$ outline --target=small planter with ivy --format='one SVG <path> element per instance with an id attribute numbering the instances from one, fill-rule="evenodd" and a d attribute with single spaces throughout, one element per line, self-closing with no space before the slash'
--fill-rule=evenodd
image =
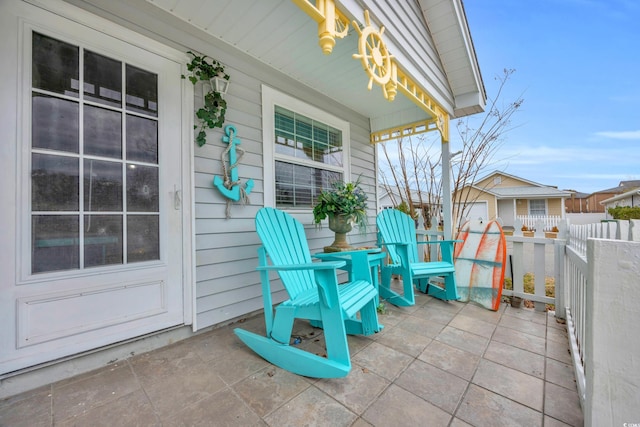
<path id="1" fill-rule="evenodd" d="M 187 77 L 182 74 L 182 78 L 188 78 L 195 86 L 199 81 L 209 84 L 210 90 L 204 94 L 204 105 L 196 111 L 196 116 L 201 123 L 194 126 L 194 129 L 199 129 L 196 139 L 197 144 L 201 147 L 206 143 L 206 128 L 212 129 L 223 126 L 227 107 L 226 101 L 223 97 L 225 90 L 220 90 L 219 86 L 215 80 L 218 79 L 218 83 L 222 79 L 228 84 L 230 76 L 226 74 L 224 66 L 218 61 L 212 58 L 197 55 L 191 51 L 186 52 L 192 56 L 192 60 L 187 65 L 187 69 L 191 74 Z"/>

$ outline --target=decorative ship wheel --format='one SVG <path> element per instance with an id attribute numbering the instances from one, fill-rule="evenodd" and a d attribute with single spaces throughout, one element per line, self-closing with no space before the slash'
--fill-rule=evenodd
<path id="1" fill-rule="evenodd" d="M 364 10 L 365 25 L 362 31 L 356 21 L 353 21 L 353 25 L 360 35 L 358 43 L 358 54 L 353 54 L 353 58 L 360 59 L 364 69 L 369 76 L 368 89 L 371 90 L 374 81 L 381 86 L 382 86 L 385 98 L 392 102 L 397 92 L 395 78 L 395 65 L 392 60 L 393 56 L 389 54 L 386 44 L 382 38 L 385 29 L 383 25 L 378 32 L 370 24 L 369 10 Z"/>

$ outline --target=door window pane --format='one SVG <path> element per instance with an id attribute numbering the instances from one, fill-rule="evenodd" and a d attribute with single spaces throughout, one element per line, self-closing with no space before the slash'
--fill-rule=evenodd
<path id="1" fill-rule="evenodd" d="M 31 143 L 31 265 L 33 273 L 86 268 L 159 259 L 160 248 L 159 169 L 158 120 L 158 74 L 133 67 L 115 59 L 33 32 Z M 126 85 L 126 106 L 121 102 Z M 125 109 L 130 111 L 124 120 Z M 78 96 L 81 87 L 83 96 Z"/>
<path id="2" fill-rule="evenodd" d="M 32 84 L 34 88 L 45 90 L 70 96 L 77 97 L 79 89 L 79 69 L 78 65 L 79 57 L 79 48 L 75 46 L 60 41 L 37 33 L 33 33 L 32 42 Z"/>
<path id="3" fill-rule="evenodd" d="M 146 114 L 152 116 L 157 117 L 158 112 L 157 87 L 157 75 L 152 73 L 127 64 L 126 69 L 126 106 L 127 110 Z"/>
<path id="4" fill-rule="evenodd" d="M 127 210 L 130 212 L 158 212 L 159 203 L 158 196 L 158 168 L 152 167 L 129 164 L 127 167 Z"/>
<path id="5" fill-rule="evenodd" d="M 75 269 L 79 268 L 79 223 L 77 215 L 52 215 L 48 216 L 34 215 L 32 219 L 32 273 Z"/>
<path id="6" fill-rule="evenodd" d="M 156 215 L 129 215 L 127 218 L 127 227 L 128 231 L 127 238 L 127 260 L 129 263 L 160 259 L 159 237 L 159 217 Z"/>
<path id="7" fill-rule="evenodd" d="M 129 160 L 155 164 L 158 164 L 158 124 L 156 120 L 148 119 L 128 114 L 126 118 L 127 122 L 126 124 L 127 158 Z"/>
<path id="8" fill-rule="evenodd" d="M 122 181 L 123 177 L 122 168 L 122 163 L 85 159 L 84 162 L 84 210 L 89 212 L 108 211 L 113 211 L 118 212 L 122 211 L 123 201 L 122 192 L 123 186 Z"/>
<path id="9" fill-rule="evenodd" d="M 75 153 L 79 153 L 79 108 L 78 103 L 63 99 L 34 93 L 32 97 L 32 147 L 37 148 L 54 150 Z"/>
<path id="10" fill-rule="evenodd" d="M 101 156 L 119 159 L 122 159 L 122 132 L 121 113 L 103 108 L 85 105 L 84 110 L 84 148 L 85 154 Z"/>
<path id="11" fill-rule="evenodd" d="M 77 158 L 71 157 L 34 153 L 32 153 L 32 211 L 79 211 L 79 162 Z"/>
<path id="12" fill-rule="evenodd" d="M 121 62 L 93 52 L 85 50 L 84 55 L 84 99 L 115 107 L 121 107 L 122 103 L 122 67 Z"/>
<path id="13" fill-rule="evenodd" d="M 84 263 L 85 267 L 91 267 L 114 264 L 122 264 L 123 260 L 123 249 L 122 238 L 123 232 L 122 225 L 122 215 L 87 215 L 84 219 Z"/>

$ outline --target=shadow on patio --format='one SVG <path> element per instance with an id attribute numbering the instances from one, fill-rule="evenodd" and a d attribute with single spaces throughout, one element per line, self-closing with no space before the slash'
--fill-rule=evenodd
<path id="1" fill-rule="evenodd" d="M 279 369 L 258 357 L 235 337 L 232 325 L 201 334 L 168 347 L 132 357 L 101 369 L 0 401 L 0 426 L 158 426 L 189 425 L 212 426 L 352 426 L 499 426 L 581 426 L 583 422 L 569 352 L 565 325 L 557 322 L 552 314 L 502 305 L 497 313 L 472 304 L 445 302 L 417 293 L 415 307 L 397 308 L 387 304 L 387 313 L 379 316 L 385 330 L 371 338 L 349 337 L 353 368 L 348 378 L 325 380 L 304 378 Z M 318 347 L 312 351 L 323 352 L 321 331 L 299 322 L 295 331 L 301 338 L 301 346 Z M 242 328 L 263 333 L 263 316 L 259 315 L 242 322 Z"/>

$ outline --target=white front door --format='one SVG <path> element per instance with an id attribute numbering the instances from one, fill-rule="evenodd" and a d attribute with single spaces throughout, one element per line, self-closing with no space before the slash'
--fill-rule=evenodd
<path id="1" fill-rule="evenodd" d="M 112 35 L 48 13 L 46 21 L 24 21 L 19 28 L 22 44 L 20 51 L 22 73 L 17 75 L 18 120 L 16 141 L 2 141 L 16 144 L 16 159 L 0 158 L 0 167 L 16 168 L 15 256 L 2 257 L 1 270 L 14 272 L 2 278 L 0 305 L 0 374 L 117 342 L 184 323 L 183 260 L 183 220 L 181 208 L 182 102 L 181 64 Z"/>

